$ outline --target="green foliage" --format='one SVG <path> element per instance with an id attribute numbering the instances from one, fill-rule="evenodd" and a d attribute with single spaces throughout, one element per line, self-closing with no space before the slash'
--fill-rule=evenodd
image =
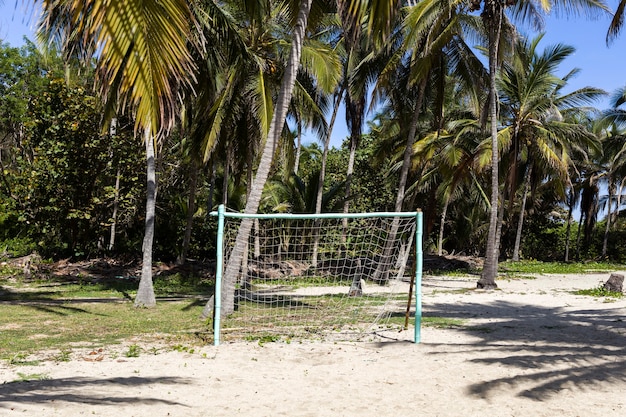
<path id="1" fill-rule="evenodd" d="M 256 341 L 258 342 L 258 345 L 262 347 L 265 344 L 270 343 L 277 342 L 281 340 L 281 337 L 277 335 L 273 334 L 262 334 L 258 335 L 249 335 L 245 337 L 245 340 L 249 342 Z"/>
<path id="2" fill-rule="evenodd" d="M 528 221 L 526 221 L 523 233 L 520 257 L 532 256 L 533 259 L 545 261 L 557 261 L 563 259 L 565 251 L 566 231 L 566 227 L 563 223 L 542 215 L 535 215 L 529 217 Z M 570 254 L 574 247 L 575 239 L 570 238 Z M 514 233 L 511 229 L 510 238 L 514 240 Z"/>
<path id="3" fill-rule="evenodd" d="M 38 241 L 43 252 L 59 256 L 83 256 L 96 250 L 98 242 L 105 234 L 110 212 L 109 207 L 114 197 L 110 188 L 115 182 L 115 174 L 109 156 L 117 154 L 114 140 L 108 135 L 100 135 L 100 108 L 96 97 L 82 88 L 68 88 L 63 80 L 52 79 L 43 95 L 33 100 L 31 107 L 33 120 L 30 124 L 29 146 L 33 154 L 32 160 L 23 168 L 29 170 L 30 174 L 20 190 L 25 197 L 24 211 L 31 228 L 31 233 Z"/>
<path id="4" fill-rule="evenodd" d="M 15 354 L 6 360 L 9 365 L 20 366 L 36 366 L 40 364 L 40 361 L 36 360 L 29 360 L 29 355 L 24 352 L 19 352 Z"/>
<path id="5" fill-rule="evenodd" d="M 10 238 L 0 239 L 0 260 L 5 256 L 10 257 L 16 257 L 25 256 L 34 252 L 38 248 L 36 243 L 31 238 L 27 237 L 14 237 Z M 2 227 L 1 222 L 0 227 Z"/>
<path id="6" fill-rule="evenodd" d="M 603 286 L 599 286 L 592 289 L 584 289 L 575 291 L 574 294 L 579 295 L 598 297 L 623 298 L 624 294 L 623 293 L 614 291 L 610 291 Z"/>
<path id="7" fill-rule="evenodd" d="M 67 349 L 61 349 L 59 353 L 53 357 L 56 362 L 69 362 L 71 359 L 71 350 Z"/>
<path id="8" fill-rule="evenodd" d="M 47 380 L 51 378 L 46 374 L 42 373 L 23 374 L 25 373 L 18 372 L 17 374 L 19 378 L 11 382 L 25 382 L 38 381 Z"/>
<path id="9" fill-rule="evenodd" d="M 361 145 L 357 150 L 351 188 L 350 212 L 372 212 L 393 210 L 395 199 L 396 178 L 386 176 L 385 165 L 373 163 L 377 152 L 376 144 L 372 137 L 365 135 L 361 141 Z M 338 184 L 346 181 L 346 168 L 348 164 L 349 152 L 349 139 L 346 139 L 340 149 L 333 148 L 328 155 L 326 178 L 329 184 Z M 344 199 L 344 194 L 342 189 L 334 198 L 330 199 L 328 206 L 330 211 L 341 211 Z"/>
<path id="10" fill-rule="evenodd" d="M 625 265 L 605 262 L 578 262 L 574 263 L 556 262 L 545 262 L 534 260 L 526 260 L 517 262 L 508 261 L 499 263 L 499 268 L 502 272 L 517 274 L 555 274 L 588 273 L 614 271 L 622 269 Z"/>
<path id="11" fill-rule="evenodd" d="M 139 357 L 141 352 L 141 347 L 136 344 L 131 344 L 133 345 L 130 345 L 124 355 L 127 357 Z"/>
<path id="12" fill-rule="evenodd" d="M 155 277 L 154 284 L 155 293 L 163 296 L 179 294 L 208 294 L 214 286 L 214 280 L 210 280 L 192 274 L 188 275 L 184 275 L 180 273 L 178 273 L 171 275 L 163 275 Z"/>

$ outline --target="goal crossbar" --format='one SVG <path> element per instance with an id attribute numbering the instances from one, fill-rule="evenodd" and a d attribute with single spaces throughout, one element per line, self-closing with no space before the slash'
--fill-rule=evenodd
<path id="1" fill-rule="evenodd" d="M 304 220 L 343 219 L 390 219 L 411 218 L 415 220 L 414 241 L 414 251 L 415 261 L 414 273 L 412 277 L 407 308 L 407 315 L 412 302 L 414 309 L 414 326 L 413 343 L 420 343 L 421 339 L 422 304 L 422 293 L 421 289 L 422 283 L 423 257 L 422 238 L 423 220 L 422 211 L 410 212 L 384 212 L 362 213 L 333 213 L 311 214 L 278 213 L 274 214 L 250 214 L 235 212 L 227 212 L 224 205 L 219 205 L 217 211 L 210 212 L 210 216 L 217 217 L 218 223 L 216 249 L 216 271 L 214 307 L 218 313 L 221 309 L 221 296 L 223 289 L 224 260 L 226 252 L 224 235 L 226 219 L 256 219 L 287 220 L 291 221 Z M 215 314 L 213 321 L 214 345 L 220 345 L 221 324 L 221 314 Z"/>

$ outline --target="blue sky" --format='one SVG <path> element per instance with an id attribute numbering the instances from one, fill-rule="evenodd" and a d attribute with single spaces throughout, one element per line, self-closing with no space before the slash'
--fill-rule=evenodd
<path id="1" fill-rule="evenodd" d="M 545 25 L 546 34 L 540 45 L 544 47 L 551 44 L 562 43 L 576 47 L 576 53 L 564 62 L 561 68 L 563 76 L 573 68 L 581 69 L 580 74 L 567 85 L 571 90 L 587 86 L 598 87 L 611 93 L 618 88 L 626 85 L 626 27 L 621 35 L 608 47 L 605 41 L 606 33 L 611 17 L 608 15 L 591 21 L 581 18 L 558 18 L 550 15 L 546 20 Z M 20 46 L 24 35 L 34 40 L 33 31 L 36 21 L 31 15 L 32 5 L 30 11 L 21 0 L 0 0 L 0 39 L 14 46 Z M 347 135 L 347 130 L 345 126 L 345 115 L 339 114 L 333 134 L 332 142 L 334 146 L 338 146 Z M 608 99 L 598 102 L 597 107 L 603 109 L 608 107 Z M 617 0 L 606 0 L 613 10 L 617 4 Z M 526 31 L 526 35 L 533 36 L 532 32 Z"/>

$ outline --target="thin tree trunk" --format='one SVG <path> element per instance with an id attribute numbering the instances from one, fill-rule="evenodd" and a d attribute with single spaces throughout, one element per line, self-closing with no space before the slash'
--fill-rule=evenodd
<path id="1" fill-rule="evenodd" d="M 530 188 L 530 180 L 532 169 L 532 164 L 526 173 L 524 193 L 521 206 L 514 247 L 512 258 L 513 261 L 519 261 L 519 251 L 521 243 L 521 239 L 526 203 L 528 195 Z"/>
<path id="2" fill-rule="evenodd" d="M 215 190 L 216 168 L 217 164 L 214 156 L 211 165 L 211 169 L 208 200 L 207 204 L 208 212 L 211 212 L 213 209 L 213 203 Z"/>
<path id="3" fill-rule="evenodd" d="M 576 257 L 578 261 L 580 258 L 580 246 L 581 230 L 584 219 L 585 214 L 583 210 L 581 210 L 580 218 L 578 227 L 577 231 L 576 246 Z"/>
<path id="4" fill-rule="evenodd" d="M 608 238 L 611 224 L 612 216 L 612 204 L 613 196 L 615 195 L 616 187 L 614 179 L 612 177 L 609 177 L 608 196 L 608 213 L 606 219 L 606 224 L 605 231 L 603 239 L 603 244 L 602 251 L 601 255 L 602 259 L 605 259 L 607 255 L 608 245 Z"/>
<path id="5" fill-rule="evenodd" d="M 300 59 L 308 17 L 311 7 L 312 0 L 301 0 L 296 24 L 293 30 L 290 57 L 282 81 L 267 139 L 262 154 L 259 166 L 253 183 L 252 190 L 244 211 L 248 214 L 257 213 L 263 189 L 268 177 L 276 147 L 286 119 L 287 111 L 292 95 Z M 240 270 L 243 255 L 252 227 L 252 219 L 244 219 L 239 228 L 234 247 L 224 272 L 221 299 L 222 303 L 221 314 L 227 315 L 233 312 L 235 298 L 234 285 Z M 212 303 L 210 299 L 202 313 L 203 317 L 209 317 L 212 312 Z"/>
<path id="6" fill-rule="evenodd" d="M 503 189 L 499 200 L 501 203 L 499 206 L 499 210 L 498 214 L 496 234 L 496 242 L 495 246 L 497 250 L 496 260 L 499 260 L 500 254 L 500 245 L 502 233 L 502 230 L 504 223 L 503 221 L 505 212 L 504 203 L 505 199 L 504 195 L 504 191 Z"/>
<path id="7" fill-rule="evenodd" d="M 248 189 L 246 191 L 246 202 L 250 197 L 250 191 L 252 191 L 252 184 L 254 180 L 254 154 L 252 146 L 248 146 L 247 163 L 248 167 L 247 178 Z M 259 240 L 259 219 L 254 219 L 253 231 L 252 233 L 254 237 L 254 259 L 258 259 L 261 255 L 261 243 Z M 248 266 L 248 259 L 247 255 L 243 261 L 244 268 L 247 272 Z"/>
<path id="8" fill-rule="evenodd" d="M 408 133 L 403 157 L 403 161 L 398 184 L 398 190 L 394 209 L 396 213 L 402 211 L 408 177 L 415 140 L 420 113 L 423 102 L 428 79 L 428 74 L 420 83 L 418 96 Z M 394 245 L 400 221 L 399 217 L 394 217 L 390 229 L 388 237 L 386 238 L 385 247 L 381 256 L 381 260 L 374 274 L 373 279 L 381 284 L 386 283 L 388 279 L 391 251 Z"/>
<path id="9" fill-rule="evenodd" d="M 406 145 L 403 157 L 403 162 L 400 175 L 397 196 L 394 208 L 396 212 L 401 212 L 404 200 L 405 194 L 409 171 L 411 164 L 411 159 L 413 155 L 413 146 L 415 142 L 415 138 L 417 133 L 417 128 L 425 94 L 428 79 L 427 75 L 420 83 L 418 96 L 406 143 Z"/>
<path id="10" fill-rule="evenodd" d="M 145 128 L 145 135 L 144 139 L 146 148 L 147 168 L 147 191 L 146 206 L 145 233 L 143 243 L 143 253 L 141 277 L 136 297 L 134 303 L 135 307 L 152 307 L 156 305 L 156 300 L 154 292 L 152 277 L 152 253 L 154 236 L 155 218 L 156 194 L 157 196 L 156 177 L 155 158 L 154 137 L 152 137 L 150 126 Z"/>
<path id="11" fill-rule="evenodd" d="M 294 169 L 293 171 L 295 175 L 298 175 L 300 159 L 301 155 L 302 143 L 302 123 L 300 119 L 298 119 L 297 128 L 297 139 L 295 157 L 294 165 Z"/>
<path id="12" fill-rule="evenodd" d="M 622 193 L 624 190 L 624 181 L 626 181 L 626 177 L 620 181 L 619 186 L 617 189 L 617 193 L 615 195 L 616 200 L 615 205 L 615 212 L 613 215 L 615 220 L 613 223 L 613 229 L 615 229 L 615 225 L 617 225 L 617 221 L 619 217 L 620 208 L 622 204 Z"/>
<path id="13" fill-rule="evenodd" d="M 187 209 L 187 214 L 185 231 L 183 239 L 181 253 L 177 261 L 178 266 L 185 264 L 190 244 L 191 236 L 193 228 L 193 220 L 195 212 L 197 187 L 198 171 L 197 163 L 192 159 L 190 166 L 190 176 L 189 191 Z"/>
<path id="14" fill-rule="evenodd" d="M 444 229 L 446 218 L 448 206 L 451 199 L 451 194 L 449 194 L 446 198 L 443 209 L 442 210 L 440 227 L 438 241 L 438 256 L 442 256 L 443 254 L 443 249 L 442 247 L 443 245 Z"/>
<path id="15" fill-rule="evenodd" d="M 490 97 L 489 111 L 491 134 L 492 155 L 491 190 L 491 200 L 490 217 L 487 242 L 484 265 L 480 280 L 477 283 L 477 288 L 488 289 L 494 289 L 498 287 L 495 281 L 497 274 L 499 249 L 497 245 L 498 216 L 499 200 L 499 181 L 498 166 L 499 162 L 498 139 L 498 126 L 497 91 L 496 84 L 498 51 L 503 11 L 503 5 L 498 1 L 492 0 L 486 3 L 484 7 L 492 6 L 491 15 L 496 21 L 488 22 L 489 40 L 489 65 Z"/>
<path id="16" fill-rule="evenodd" d="M 337 95 L 326 138 L 324 139 L 323 151 L 319 176 L 316 198 L 315 214 L 320 214 L 322 209 L 326 164 L 329 150 L 331 136 L 342 99 L 344 91 L 344 87 L 342 86 Z M 314 243 L 311 263 L 313 267 L 317 267 L 320 233 L 319 234 L 320 223 L 319 218 L 314 221 Z"/>
<path id="17" fill-rule="evenodd" d="M 570 189 L 570 194 L 568 204 L 568 212 L 567 219 L 566 234 L 565 251 L 564 262 L 569 262 L 569 254 L 571 235 L 571 225 L 573 209 L 575 203 L 574 198 L 574 191 L 573 186 Z"/>
<path id="18" fill-rule="evenodd" d="M 231 162 L 230 153 L 231 155 L 230 148 L 226 150 L 226 159 L 224 162 L 224 172 L 222 186 L 223 191 L 222 200 L 222 204 L 227 208 L 228 200 L 228 184 L 230 173 L 230 160 Z"/>
<path id="19" fill-rule="evenodd" d="M 344 199 L 343 211 L 344 215 L 349 213 L 349 209 L 351 193 L 351 188 L 357 144 L 357 138 L 351 137 L 350 146 L 350 150 L 348 164 L 346 174 L 346 179 Z M 342 241 L 344 244 L 346 240 L 346 236 L 348 225 L 348 220 L 346 216 L 342 220 Z"/>
<path id="20" fill-rule="evenodd" d="M 117 169 L 115 186 L 114 201 L 112 217 L 112 222 L 110 232 L 110 236 L 108 248 L 109 251 L 112 251 L 114 247 L 116 234 L 117 215 L 119 206 L 119 198 L 120 182 L 121 172 L 119 166 Z"/>

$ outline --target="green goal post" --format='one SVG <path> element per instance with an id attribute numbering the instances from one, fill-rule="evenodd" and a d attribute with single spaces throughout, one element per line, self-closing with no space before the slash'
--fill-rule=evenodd
<path id="1" fill-rule="evenodd" d="M 335 219 L 353 219 L 384 218 L 388 219 L 415 218 L 414 245 L 415 264 L 414 275 L 411 279 L 407 314 L 412 300 L 414 304 L 414 326 L 413 343 L 420 343 L 421 339 L 422 304 L 422 288 L 423 252 L 423 216 L 421 211 L 411 212 L 384 212 L 362 213 L 338 213 L 304 214 L 279 213 L 273 214 L 248 214 L 236 212 L 227 212 L 224 205 L 219 205 L 217 211 L 210 212 L 210 216 L 217 217 L 218 223 L 216 249 L 216 266 L 213 329 L 215 347 L 221 343 L 221 298 L 223 276 L 225 264 L 224 260 L 226 252 L 225 243 L 225 220 L 229 218 L 236 219 L 247 219 L 300 220 Z"/>

